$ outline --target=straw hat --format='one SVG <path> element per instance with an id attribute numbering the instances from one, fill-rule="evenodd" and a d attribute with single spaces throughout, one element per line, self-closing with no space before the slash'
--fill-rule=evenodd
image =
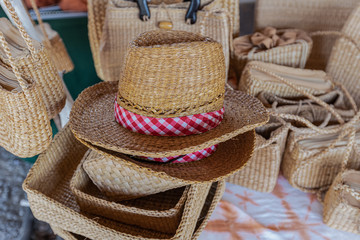
<path id="1" fill-rule="evenodd" d="M 75 136 L 81 141 L 92 148 L 101 152 L 109 151 L 137 156 L 159 158 L 188 154 L 229 140 L 241 134 L 252 130 L 268 121 L 268 115 L 266 110 L 258 100 L 244 93 L 225 88 L 226 77 L 225 62 L 221 44 L 211 39 L 197 34 L 180 31 L 172 31 L 159 30 L 143 33 L 130 43 L 122 75 L 119 82 L 103 82 L 88 88 L 79 95 L 73 106 L 70 117 L 70 126 Z M 115 121 L 114 112 L 114 103 L 132 113 L 153 118 L 173 118 L 218 111 L 224 107 L 225 111 L 221 123 L 216 127 L 204 133 L 187 136 L 156 136 L 146 135 L 130 131 Z M 240 168 L 238 164 L 231 165 L 227 161 L 230 156 L 227 152 L 235 152 L 234 147 L 245 151 L 239 155 L 238 161 L 242 162 L 242 156 L 248 159 L 253 151 L 254 135 L 250 133 L 242 136 L 238 144 L 222 144 L 214 154 L 216 161 L 226 162 L 228 169 L 222 173 L 231 172 Z M 159 166 L 150 162 L 148 167 L 155 169 Z M 249 149 L 245 149 L 240 145 L 245 143 Z M 209 159 L 196 161 L 206 163 Z M 137 164 L 144 164 L 140 161 L 133 160 Z M 224 154 L 217 154 L 218 150 Z"/>

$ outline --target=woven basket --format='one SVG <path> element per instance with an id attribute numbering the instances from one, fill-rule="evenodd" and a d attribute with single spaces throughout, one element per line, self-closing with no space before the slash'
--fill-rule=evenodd
<path id="1" fill-rule="evenodd" d="M 113 202 L 106 198 L 101 193 L 91 181 L 84 170 L 82 164 L 80 164 L 73 177 L 70 184 L 71 189 L 75 196 L 80 207 L 81 211 L 105 217 L 123 223 L 138 226 L 147 229 L 168 233 L 175 233 L 180 222 L 185 202 L 187 198 L 188 187 L 186 187 L 170 190 L 163 193 L 148 196 L 128 201 L 117 202 Z M 82 163 L 86 161 L 86 157 L 82 162 Z"/>
<path id="2" fill-rule="evenodd" d="M 86 158 L 83 165 L 85 171 L 93 182 L 105 195 L 113 200 L 117 200 L 117 201 L 137 198 L 166 191 L 170 189 L 178 188 L 189 184 L 184 181 L 171 179 L 170 177 L 162 178 L 149 174 L 145 169 L 139 168 L 133 168 L 124 164 L 119 163 L 115 158 L 107 157 L 93 151 Z"/>
<path id="3" fill-rule="evenodd" d="M 38 84 L 32 79 L 24 78 L 15 64 L 15 60 L 12 56 L 7 43 L 1 32 L 0 37 L 1 46 L 7 56 L 7 60 L 12 67 L 12 71 L 2 66 L 0 66 L 2 76 L 7 71 L 7 77 L 11 79 L 14 85 L 12 89 L 0 82 L 0 146 L 20 157 L 31 157 L 44 151 L 50 143 L 52 135 L 49 118 L 42 98 L 39 93 Z"/>
<path id="4" fill-rule="evenodd" d="M 360 48 L 359 50 L 360 42 L 360 6 L 357 6 L 352 13 L 345 24 L 342 30 L 342 33 L 352 38 L 357 44 L 357 47 L 350 41 L 342 37 L 337 40 L 333 48 L 326 70 L 334 79 L 334 80 L 343 84 L 347 88 L 357 104 L 360 105 L 360 97 L 359 84 L 360 74 L 359 70 L 360 66 Z"/>
<path id="5" fill-rule="evenodd" d="M 3 1 L 7 7 L 7 8 L 16 24 L 16 25 L 19 30 L 19 34 L 24 40 L 23 46 L 29 50 L 25 49 L 22 51 L 17 51 L 19 54 L 13 54 L 17 68 L 26 76 L 33 79 L 37 82 L 39 91 L 42 97 L 47 110 L 48 115 L 50 119 L 54 118 L 62 109 L 65 105 L 66 97 L 62 81 L 53 63 L 49 58 L 48 53 L 44 47 L 30 38 L 23 27 L 14 9 L 8 0 Z M 0 52 L 0 56 L 1 60 L 8 64 L 9 64 L 5 54 Z M 10 22 L 6 25 L 1 25 L 0 30 L 3 26 L 7 30 L 16 31 L 9 26 Z M 6 32 L 4 32 L 5 36 Z"/>
<path id="6" fill-rule="evenodd" d="M 81 236 L 76 234 L 71 233 L 67 231 L 63 230 L 60 228 L 55 227 L 51 226 L 51 228 L 55 234 L 62 238 L 62 239 L 67 240 L 86 240 L 87 238 Z"/>
<path id="7" fill-rule="evenodd" d="M 302 86 L 302 89 L 306 91 L 310 94 L 316 95 L 323 94 L 332 90 L 333 88 L 333 83 L 329 77 L 325 72 L 317 70 L 310 70 L 293 68 L 274 64 L 255 61 L 253 61 L 248 63 L 244 70 L 238 86 L 239 90 L 243 91 L 251 95 L 256 96 L 262 92 L 268 92 L 279 97 L 296 97 L 303 96 L 302 92 L 291 87 L 289 85 L 277 80 L 276 78 L 268 74 L 265 74 L 257 68 L 260 68 L 272 73 L 282 76 L 288 81 L 294 84 L 298 83 L 296 78 L 312 79 L 310 78 L 318 79 L 319 83 L 315 85 L 320 87 L 315 88 L 311 86 Z M 293 77 L 296 79 L 292 81 Z"/>
<path id="8" fill-rule="evenodd" d="M 281 65 L 299 68 L 304 68 L 308 58 L 311 52 L 312 46 L 312 41 L 298 40 L 296 43 L 282 46 L 279 46 L 265 50 L 254 53 L 257 48 L 256 47 L 249 51 L 248 55 L 240 55 L 235 52 L 235 56 L 232 60 L 231 66 L 235 71 L 237 79 L 240 79 L 243 70 L 246 64 L 250 61 L 259 61 L 271 63 Z M 279 30 L 279 32 L 286 31 L 284 30 Z M 300 31 L 295 29 L 294 29 L 296 31 Z"/>
<path id="9" fill-rule="evenodd" d="M 325 196 L 323 218 L 324 223 L 333 228 L 344 231 L 360 234 L 360 188 L 360 172 L 353 170 L 347 170 L 338 174 Z"/>
<path id="10" fill-rule="evenodd" d="M 226 179 L 226 181 L 235 184 L 246 187 L 250 189 L 262 192 L 272 192 L 276 184 L 285 147 L 289 126 L 276 123 L 269 123 L 256 129 L 256 145 L 254 153 L 252 157 L 243 169 Z"/>
<path id="11" fill-rule="evenodd" d="M 144 32 L 158 29 L 158 22 L 165 21 L 171 21 L 173 24 L 173 30 L 181 30 L 199 33 L 212 38 L 222 44 L 225 57 L 226 70 L 229 66 L 230 43 L 232 36 L 230 28 L 231 24 L 231 20 L 226 12 L 222 11 L 207 11 L 201 10 L 197 12 L 198 19 L 196 24 L 188 24 L 183 20 L 189 3 L 181 3 L 169 5 L 166 9 L 157 7 L 151 7 L 152 18 L 145 22 L 141 21 L 138 16 L 138 8 L 135 2 L 120 0 L 114 0 L 109 2 L 108 6 L 100 44 L 100 64 L 104 75 L 101 77 L 106 81 L 118 81 L 121 75 L 122 69 L 127 51 L 128 43 L 138 35 Z"/>
<path id="12" fill-rule="evenodd" d="M 345 0 L 343 1 L 331 0 L 257 0 L 255 11 L 255 29 L 261 29 L 268 26 L 272 26 L 278 28 L 299 28 L 309 32 L 321 30 L 340 30 L 353 9 L 354 9 L 359 2 L 358 0 Z M 313 49 L 307 63 L 306 68 L 326 70 L 325 69 L 330 53 L 335 41 L 333 37 L 320 36 L 313 38 Z"/>
<path id="13" fill-rule="evenodd" d="M 35 27 L 43 34 L 43 43 L 47 50 L 57 70 L 63 72 L 68 72 L 73 71 L 74 67 L 73 63 L 59 34 L 51 28 L 51 26 L 47 23 L 43 23 L 42 19 L 35 0 L 30 0 L 31 5 L 37 17 L 38 23 L 40 24 Z"/>
<path id="14" fill-rule="evenodd" d="M 180 224 L 175 235 L 156 232 L 129 225 L 124 224 L 108 219 L 81 212 L 73 194 L 70 189 L 70 181 L 76 169 L 87 150 L 87 148 L 76 140 L 67 125 L 63 130 L 59 132 L 48 149 L 37 160 L 24 182 L 23 187 L 27 193 L 31 209 L 35 217 L 50 224 L 55 227 L 93 239 L 122 239 L 126 240 L 141 239 L 196 239 L 201 232 L 222 195 L 224 190 L 224 182 L 222 181 L 212 184 L 195 184 L 190 187 Z M 44 181 L 51 183 L 52 184 L 44 184 Z"/>

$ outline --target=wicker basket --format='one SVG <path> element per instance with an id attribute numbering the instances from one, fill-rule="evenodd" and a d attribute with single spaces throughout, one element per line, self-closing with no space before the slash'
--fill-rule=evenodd
<path id="1" fill-rule="evenodd" d="M 142 228 L 148 229 L 171 234 L 172 232 L 174 234 L 177 229 L 180 222 L 186 200 L 187 199 L 188 187 L 184 187 L 167 191 L 166 192 L 148 196 L 128 201 L 113 202 L 103 196 L 87 175 L 83 168 L 82 164 L 80 164 L 77 169 L 71 181 L 70 186 L 82 211 L 101 216 L 123 223 L 138 226 Z M 86 161 L 86 157 L 82 162 Z"/>
<path id="2" fill-rule="evenodd" d="M 304 68 L 311 51 L 313 42 L 300 39 L 296 43 L 282 46 L 279 46 L 265 50 L 256 52 L 257 48 L 255 47 L 251 50 L 246 55 L 242 54 L 241 55 L 235 51 L 235 55 L 232 60 L 231 66 L 235 71 L 237 79 L 240 79 L 243 70 L 248 61 L 259 61 L 271 63 L 281 65 L 299 68 Z M 286 31 L 286 29 L 280 30 L 278 31 L 281 32 Z M 300 30 L 294 29 L 290 29 L 293 31 L 298 31 Z"/>
<path id="3" fill-rule="evenodd" d="M 16 25 L 19 30 L 19 34 L 24 40 L 23 46 L 27 46 L 28 50 L 20 51 L 18 55 L 14 55 L 16 67 L 26 76 L 33 79 L 37 82 L 39 91 L 43 99 L 50 119 L 54 118 L 62 109 L 65 105 L 66 97 L 63 84 L 58 72 L 53 63 L 49 58 L 48 51 L 40 44 L 31 39 L 25 30 L 9 0 L 3 0 L 6 6 L 16 24 Z M 1 60 L 8 64 L 9 64 L 4 53 L 0 53 Z M 8 26 L 2 25 L 0 29 L 3 27 L 13 32 L 15 31 L 12 27 L 9 21 L 10 26 L 6 24 Z M 4 32 L 5 36 L 6 32 Z"/>
<path id="4" fill-rule="evenodd" d="M 7 43 L 2 33 L 0 35 L 1 47 L 7 55 L 7 60 L 12 67 L 12 71 L 2 66 L 0 66 L 2 76 L 7 71 L 7 77 L 13 80 L 13 88 L 0 83 L 0 146 L 20 157 L 31 157 L 44 151 L 50 143 L 52 135 L 49 118 L 42 98 L 39 93 L 38 85 L 31 79 L 24 78 L 18 69 L 14 61 L 16 61 L 12 56 Z"/>
<path id="5" fill-rule="evenodd" d="M 50 224 L 55 227 L 93 239 L 122 239 L 126 240 L 141 239 L 196 239 L 204 227 L 216 205 L 220 199 L 224 190 L 224 182 L 222 181 L 212 184 L 195 184 L 190 187 L 180 224 L 175 235 L 156 232 L 129 225 L 124 224 L 108 219 L 81 212 L 73 194 L 70 189 L 70 181 L 76 169 L 87 150 L 87 148 L 76 140 L 67 125 L 62 131 L 57 134 L 49 148 L 37 160 L 24 182 L 23 187 L 27 193 L 31 209 L 35 217 Z M 44 181 L 51 183 L 52 184 L 44 184 Z"/>
<path id="6" fill-rule="evenodd" d="M 246 187 L 250 189 L 262 192 L 272 192 L 276 184 L 280 168 L 282 158 L 285 147 L 286 140 L 289 128 L 289 126 L 274 122 L 275 123 L 269 123 L 263 126 L 256 128 L 256 145 L 254 153 L 252 157 L 244 168 L 226 179 L 226 181 L 235 184 Z"/>
<path id="7" fill-rule="evenodd" d="M 31 5 L 36 15 L 39 25 L 35 27 L 42 33 L 43 37 L 43 43 L 47 50 L 57 70 L 63 72 L 68 72 L 73 71 L 74 67 L 73 63 L 59 34 L 51 28 L 51 26 L 47 23 L 43 23 L 42 19 L 35 0 L 30 0 Z"/>
<path id="8" fill-rule="evenodd" d="M 359 70 L 360 66 L 360 47 L 360 6 L 357 6 L 352 13 L 345 24 L 342 30 L 342 33 L 352 38 L 357 44 L 357 47 L 350 41 L 342 37 L 337 40 L 331 53 L 326 70 L 334 79 L 334 80 L 343 84 L 347 88 L 357 104 L 360 105 L 360 93 L 359 84 L 360 74 Z"/>
<path id="9" fill-rule="evenodd" d="M 323 218 L 324 223 L 333 228 L 344 231 L 360 234 L 360 172 L 353 170 L 347 170 L 338 174 L 325 196 Z"/>
<path id="10" fill-rule="evenodd" d="M 255 23 L 256 29 L 261 29 L 268 26 L 272 26 L 278 28 L 300 28 L 308 32 L 322 30 L 340 30 L 353 9 L 354 9 L 359 2 L 358 0 L 345 0 L 343 1 L 331 0 L 257 0 L 255 12 Z M 307 62 L 306 68 L 315 69 L 320 69 L 325 70 L 326 65 L 332 48 L 336 39 L 329 37 L 324 37 L 320 36 L 313 39 L 313 50 Z"/>

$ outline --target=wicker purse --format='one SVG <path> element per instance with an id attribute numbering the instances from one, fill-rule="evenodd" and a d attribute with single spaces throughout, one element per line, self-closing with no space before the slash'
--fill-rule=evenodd
<path id="1" fill-rule="evenodd" d="M 57 70 L 66 73 L 72 71 L 74 67 L 73 63 L 59 34 L 51 28 L 51 26 L 47 23 L 43 23 L 42 19 L 35 0 L 30 0 L 31 5 L 37 17 L 38 22 L 39 24 L 35 27 L 39 29 L 43 36 L 43 43 L 47 50 Z"/>
<path id="2" fill-rule="evenodd" d="M 261 29 L 268 26 L 272 26 L 278 28 L 300 28 L 309 32 L 323 30 L 340 30 L 346 21 L 352 10 L 356 7 L 359 2 L 358 0 L 345 0 L 340 2 L 336 0 L 261 0 L 257 0 L 255 12 L 255 29 Z M 320 69 L 325 70 L 331 50 L 335 42 L 335 38 L 324 36 L 313 37 L 313 49 L 307 62 L 306 68 L 315 69 Z"/>
<path id="3" fill-rule="evenodd" d="M 127 50 L 128 43 L 141 33 L 152 30 L 158 29 L 161 22 L 171 22 L 173 29 L 200 33 L 214 39 L 222 44 L 226 61 L 226 65 L 228 69 L 232 35 L 232 19 L 228 12 L 222 9 L 218 10 L 209 9 L 205 7 L 197 12 L 198 19 L 195 24 L 188 24 L 183 20 L 189 3 L 185 2 L 165 5 L 150 5 L 152 16 L 146 23 L 138 18 L 139 10 L 135 2 L 120 0 L 112 0 L 108 2 L 104 23 L 102 30 L 101 36 L 97 43 L 94 42 L 92 50 L 94 54 L 95 65 L 101 67 L 96 71 L 102 79 L 108 81 L 115 81 L 119 80 Z M 90 37 L 93 35 L 89 33 L 90 41 L 95 41 Z M 94 30 L 89 27 L 90 32 Z M 99 47 L 94 49 L 98 45 Z"/>
<path id="4" fill-rule="evenodd" d="M 324 204 L 323 219 L 324 223 L 333 228 L 344 231 L 360 234 L 360 172 L 355 170 L 345 170 L 337 175 L 329 190 L 326 194 Z"/>
<path id="5" fill-rule="evenodd" d="M 254 154 L 245 167 L 236 173 L 226 179 L 225 181 L 252 189 L 261 192 L 272 192 L 276 185 L 279 173 L 281 161 L 283 156 L 288 132 L 289 128 L 289 124 L 282 125 L 284 124 L 274 121 L 258 128 L 255 129 L 256 133 L 256 140 Z"/>
<path id="6" fill-rule="evenodd" d="M 1 131 L 0 140 L 0 145 L 15 155 L 22 157 L 31 157 L 45 150 L 51 141 L 52 133 L 49 118 L 47 114 L 45 106 L 38 90 L 38 84 L 30 78 L 25 78 L 20 72 L 11 53 L 3 34 L 0 32 L 0 39 L 1 45 L 7 57 L 7 61 L 11 67 L 12 71 L 2 64 L 0 67 L 1 71 L 0 88 L 0 127 Z"/>
<path id="7" fill-rule="evenodd" d="M 193 239 L 197 239 L 208 221 L 211 214 L 214 210 L 224 191 L 225 185 L 223 181 L 213 183 L 195 184 L 190 187 L 180 223 L 175 234 L 167 234 L 145 229 L 131 225 L 124 224 L 105 218 L 82 212 L 81 211 L 70 188 L 70 181 L 81 160 L 88 149 L 84 145 L 77 141 L 71 132 L 70 128 L 67 126 L 55 136 L 53 141 L 45 152 L 41 154 L 26 178 L 23 184 L 23 188 L 27 193 L 28 198 L 32 212 L 37 219 L 47 222 L 53 227 L 62 229 L 69 232 L 78 234 L 91 239 L 122 239 L 126 240 L 143 239 L 180 239 L 184 240 Z M 44 184 L 44 180 L 52 183 L 50 184 Z"/>
<path id="8" fill-rule="evenodd" d="M 20 45 L 10 46 L 11 51 L 14 52 L 14 62 L 21 73 L 28 77 L 33 79 L 38 85 L 38 90 L 42 97 L 47 110 L 48 115 L 50 119 L 54 118 L 62 109 L 65 105 L 66 97 L 63 84 L 58 72 L 48 54 L 47 50 L 40 44 L 29 37 L 9 0 L 3 0 L 19 31 L 18 33 L 8 21 L 8 25 L 2 23 L 0 29 L 4 31 L 5 36 L 7 36 L 7 32 L 11 32 L 12 35 L 17 34 L 16 39 L 24 39 L 19 41 Z M 0 53 L 0 59 L 7 64 L 9 64 L 5 53 Z"/>

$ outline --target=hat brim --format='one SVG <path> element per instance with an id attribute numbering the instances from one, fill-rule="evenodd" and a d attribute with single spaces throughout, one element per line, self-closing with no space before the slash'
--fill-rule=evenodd
<path id="1" fill-rule="evenodd" d="M 238 135 L 251 130 L 266 123 L 269 117 L 265 108 L 259 100 L 242 92 L 227 89 L 225 94 L 224 105 L 225 110 L 224 117 L 220 125 L 213 129 L 205 133 L 196 135 L 174 137 L 145 135 L 133 132 L 123 127 L 115 121 L 114 110 L 114 103 L 118 89 L 118 82 L 102 82 L 86 89 L 78 96 L 72 108 L 70 116 L 70 127 L 76 137 L 81 140 L 85 140 L 93 145 L 117 152 L 136 156 L 157 157 L 164 157 L 181 155 L 197 151 L 228 140 Z"/>
<path id="2" fill-rule="evenodd" d="M 147 174 L 169 181 L 179 182 L 180 179 L 184 184 L 191 184 L 195 183 L 217 181 L 225 178 L 236 172 L 242 168 L 252 156 L 255 144 L 255 129 L 239 135 L 234 138 L 222 143 L 220 143 L 215 153 L 208 157 L 197 161 L 185 163 L 161 163 L 146 161 L 141 161 L 132 158 L 128 155 L 106 149 L 92 144 L 83 140 L 80 140 L 83 144 L 99 153 L 114 162 L 113 167 L 107 170 L 116 172 L 121 170 L 124 166 L 129 167 L 135 170 L 146 170 Z"/>

